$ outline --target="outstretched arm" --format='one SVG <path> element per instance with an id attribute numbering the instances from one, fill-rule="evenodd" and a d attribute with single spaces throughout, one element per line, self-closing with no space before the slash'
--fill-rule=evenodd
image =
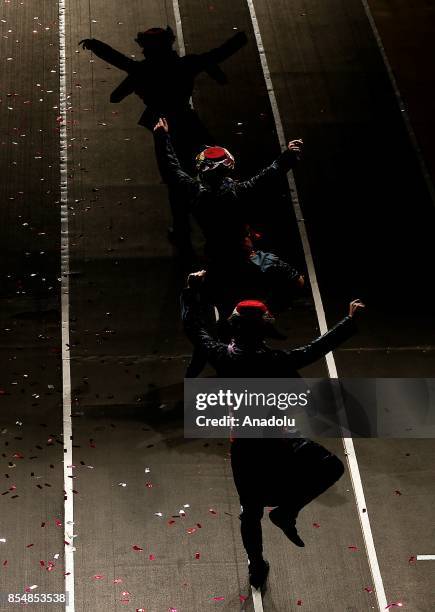
<path id="1" fill-rule="evenodd" d="M 129 75 L 112 91 L 110 98 L 110 102 L 114 103 L 118 103 L 122 101 L 127 96 L 134 92 L 135 86 L 134 79 Z"/>
<path id="2" fill-rule="evenodd" d="M 209 68 L 224 61 L 233 55 L 247 43 L 247 35 L 243 32 L 238 32 L 226 41 L 220 46 L 209 51 L 201 54 L 191 56 L 192 60 L 194 60 L 196 71 L 200 72 L 204 70 L 209 70 Z"/>
<path id="3" fill-rule="evenodd" d="M 303 141 L 299 139 L 289 142 L 286 150 L 271 164 L 262 170 L 256 175 L 247 180 L 235 183 L 238 196 L 243 197 L 247 196 L 257 189 L 265 189 L 280 177 L 285 176 L 288 171 L 300 160 L 302 151 Z"/>
<path id="4" fill-rule="evenodd" d="M 211 364 L 214 366 L 219 359 L 227 354 L 227 349 L 226 345 L 215 340 L 212 335 L 211 330 L 214 319 L 214 313 L 213 306 L 205 301 L 202 295 L 201 288 L 206 272 L 202 271 L 190 274 L 188 278 L 188 286 L 183 291 L 180 298 L 181 304 L 181 313 L 184 329 L 186 334 L 195 347 L 200 348 L 206 355 Z"/>
<path id="5" fill-rule="evenodd" d="M 326 333 L 305 346 L 292 350 L 286 351 L 292 362 L 292 366 L 297 369 L 310 365 L 336 348 L 354 334 L 356 330 L 354 319 L 354 315 L 357 310 L 365 307 L 359 300 L 355 300 L 350 303 L 348 316 L 345 317 L 330 330 Z"/>
<path id="6" fill-rule="evenodd" d="M 129 58 L 105 43 L 96 39 L 84 39 L 78 44 L 82 45 L 83 49 L 87 49 L 91 51 L 100 58 L 114 66 L 122 70 L 129 72 L 133 67 L 135 63 L 134 59 Z"/>
<path id="7" fill-rule="evenodd" d="M 161 118 L 154 128 L 154 132 L 155 146 L 157 161 L 162 178 L 168 185 L 172 185 L 177 187 L 186 194 L 189 198 L 193 198 L 199 191 L 199 183 L 183 170 L 173 147 L 169 133 L 168 125 L 165 119 Z"/>

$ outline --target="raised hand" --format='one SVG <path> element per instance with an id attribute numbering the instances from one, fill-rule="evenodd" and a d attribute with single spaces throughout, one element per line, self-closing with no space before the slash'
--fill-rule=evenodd
<path id="1" fill-rule="evenodd" d="M 153 129 L 154 132 L 159 130 L 161 129 L 168 134 L 169 130 L 168 124 L 165 118 L 160 118 L 159 120 Z"/>
<path id="2" fill-rule="evenodd" d="M 357 299 L 350 302 L 349 307 L 349 317 L 353 317 L 358 310 L 365 308 L 365 305 L 358 299 Z"/>

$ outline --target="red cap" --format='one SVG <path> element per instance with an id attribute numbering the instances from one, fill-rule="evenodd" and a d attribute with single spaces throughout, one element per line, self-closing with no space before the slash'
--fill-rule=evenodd
<path id="1" fill-rule="evenodd" d="M 257 313 L 262 315 L 268 313 L 268 309 L 266 305 L 262 302 L 257 300 L 245 300 L 238 303 L 235 309 L 239 314 L 257 314 Z"/>
<path id="2" fill-rule="evenodd" d="M 215 146 L 213 147 L 209 147 L 204 150 L 204 156 L 209 159 L 215 159 L 215 160 L 228 157 L 227 156 L 227 151 L 223 147 Z"/>

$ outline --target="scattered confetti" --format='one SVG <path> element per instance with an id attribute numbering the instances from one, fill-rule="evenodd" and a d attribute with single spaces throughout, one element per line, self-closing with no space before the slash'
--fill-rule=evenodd
<path id="1" fill-rule="evenodd" d="M 137 552 L 143 551 L 143 548 L 142 548 L 137 545 L 133 545 L 132 548 L 135 551 L 139 551 Z"/>

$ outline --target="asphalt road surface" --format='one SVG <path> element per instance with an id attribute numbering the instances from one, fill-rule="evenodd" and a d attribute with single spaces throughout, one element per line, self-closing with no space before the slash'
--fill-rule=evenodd
<path id="1" fill-rule="evenodd" d="M 169 24 L 176 30 L 173 3 L 168 0 L 128 1 L 79 0 L 66 2 L 66 60 L 70 343 L 62 347 L 60 136 L 61 129 L 58 2 L 8 0 L 0 7 L 0 130 L 1 134 L 0 285 L 0 440 L 2 456 L 0 512 L 0 593 L 62 593 L 65 589 L 65 550 L 74 546 L 74 595 L 68 609 L 80 612 L 120 609 L 188 612 L 254 610 L 239 529 L 239 502 L 231 476 L 228 441 L 184 439 L 182 417 L 183 377 L 191 349 L 179 322 L 178 294 L 184 283 L 183 266 L 165 236 L 170 217 L 166 194 L 157 169 L 151 134 L 137 124 L 143 103 L 132 96 L 115 106 L 108 97 L 124 75 L 77 45 L 82 38 L 95 37 L 140 60 L 140 50 L 134 41 L 137 30 Z M 433 290 L 435 207 L 364 5 L 360 0 L 256 0 L 254 5 L 286 138 L 303 137 L 306 151 L 295 177 L 329 325 L 345 315 L 348 301 L 358 296 L 368 304 L 357 335 L 335 354 L 340 377 L 432 377 L 435 370 L 435 336 Z M 355 448 L 387 603 L 414 612 L 433 610 L 433 561 L 416 561 L 417 554 L 435 554 L 433 513 L 435 446 L 431 439 L 355 439 Z M 264 522 L 265 555 L 272 567 L 262 606 L 266 612 L 310 611 L 360 612 L 379 609 L 350 476 L 348 471 L 334 487 L 303 511 L 298 523 L 307 548 L 293 548 L 265 517 Z M 279 145 L 247 0 L 179 0 L 186 53 L 209 50 L 240 29 L 246 31 L 250 42 L 223 66 L 230 82 L 222 87 L 205 75 L 198 78 L 193 102 L 208 128 L 237 156 L 239 176 L 249 175 L 279 154 Z M 406 105 L 429 176 L 435 174 L 434 82 L 433 73 L 435 9 L 422 0 L 413 3 L 372 0 L 370 6 L 390 65 Z M 286 184 L 264 203 L 266 244 L 304 268 L 304 256 Z M 303 344 L 320 332 L 310 289 L 279 322 L 291 345 Z M 64 440 L 65 367 L 70 367 L 72 440 Z M 72 445 L 74 492 L 65 496 L 63 463 L 67 442 Z M 304 371 L 307 376 L 326 376 L 326 366 L 322 362 Z M 345 460 L 341 439 L 330 439 L 323 442 Z M 64 604 L 29 604 L 29 610 L 64 610 Z M 74 507 L 74 524 L 65 525 L 65 506 Z M 14 609 L 2 601 L 0 610 Z"/>

